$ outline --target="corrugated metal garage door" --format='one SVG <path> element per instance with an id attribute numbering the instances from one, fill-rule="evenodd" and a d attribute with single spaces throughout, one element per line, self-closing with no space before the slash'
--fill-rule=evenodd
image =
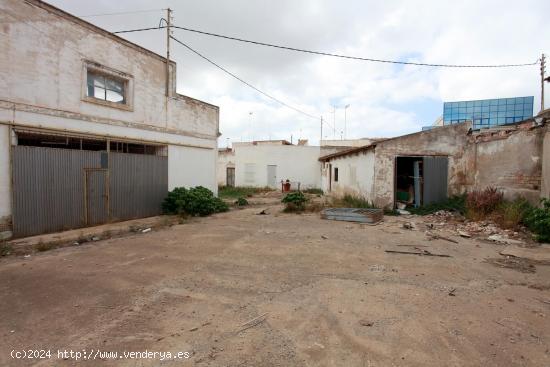
<path id="1" fill-rule="evenodd" d="M 28 146 L 13 146 L 13 229 L 14 237 L 21 237 L 82 227 L 104 223 L 110 220 L 114 221 L 156 215 L 161 213 L 161 204 L 168 191 L 168 172 L 167 157 L 140 154 L 118 153 L 110 153 L 109 166 L 107 171 L 107 152 L 49 148 Z"/>
<path id="2" fill-rule="evenodd" d="M 14 236 L 19 237 L 81 227 L 85 225 L 85 203 L 84 199 L 85 179 L 85 168 L 101 167 L 101 152 L 72 150 L 25 146 L 13 146 L 13 228 Z"/>
<path id="3" fill-rule="evenodd" d="M 448 157 L 431 157 L 427 156 L 423 158 L 423 176 L 424 180 L 423 201 L 423 205 L 445 201 L 447 199 L 448 179 Z"/>
<path id="4" fill-rule="evenodd" d="M 110 160 L 109 164 L 110 170 L 110 199 L 111 217 L 113 221 L 158 215 L 162 213 L 161 204 L 168 191 L 168 157 L 160 156 L 123 153 L 110 153 Z"/>

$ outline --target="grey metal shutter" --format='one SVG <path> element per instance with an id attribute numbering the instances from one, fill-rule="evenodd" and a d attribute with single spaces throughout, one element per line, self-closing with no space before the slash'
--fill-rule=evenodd
<path id="1" fill-rule="evenodd" d="M 424 180 L 423 197 L 423 205 L 444 201 L 447 199 L 448 177 L 448 157 L 423 157 L 423 176 Z"/>

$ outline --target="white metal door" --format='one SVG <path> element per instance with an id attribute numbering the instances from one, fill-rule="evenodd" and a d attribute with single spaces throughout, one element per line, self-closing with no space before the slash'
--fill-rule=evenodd
<path id="1" fill-rule="evenodd" d="M 267 183 L 269 187 L 276 187 L 277 185 L 277 165 L 268 165 L 267 168 Z"/>

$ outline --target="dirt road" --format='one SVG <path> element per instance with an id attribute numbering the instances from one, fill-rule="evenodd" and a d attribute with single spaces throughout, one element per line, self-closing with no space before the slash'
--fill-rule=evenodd
<path id="1" fill-rule="evenodd" d="M 439 239 L 428 241 L 424 231 L 402 229 L 403 218 L 386 217 L 384 222 L 376 226 L 321 220 L 317 214 L 294 215 L 280 213 L 280 205 L 268 204 L 190 221 L 162 230 L 39 253 L 27 258 L 10 257 L 0 260 L 0 366 L 66 366 L 77 365 L 103 366 L 519 366 L 550 366 L 550 266 L 535 265 L 532 273 L 499 267 L 484 260 L 498 258 L 502 246 L 454 236 L 458 244 Z M 70 357 L 58 359 L 57 349 L 64 351 L 109 352 L 187 352 L 190 358 L 178 360 L 107 358 L 79 362 Z M 28 350 L 51 350 L 51 359 L 12 359 L 10 352 Z M 448 258 L 384 253 L 386 249 L 414 251 L 414 246 L 435 253 L 452 255 Z M 268 215 L 255 215 L 262 208 L 269 208 Z M 419 229 L 423 219 L 417 218 Z"/>

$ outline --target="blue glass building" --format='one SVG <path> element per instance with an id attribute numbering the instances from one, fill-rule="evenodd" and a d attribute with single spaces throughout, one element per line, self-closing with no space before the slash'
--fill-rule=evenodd
<path id="1" fill-rule="evenodd" d="M 480 100 L 451 102 L 444 102 L 443 120 L 445 125 L 468 121 L 472 121 L 473 125 L 473 129 L 478 129 L 517 122 L 533 117 L 533 110 L 534 96 L 522 97 Z"/>

